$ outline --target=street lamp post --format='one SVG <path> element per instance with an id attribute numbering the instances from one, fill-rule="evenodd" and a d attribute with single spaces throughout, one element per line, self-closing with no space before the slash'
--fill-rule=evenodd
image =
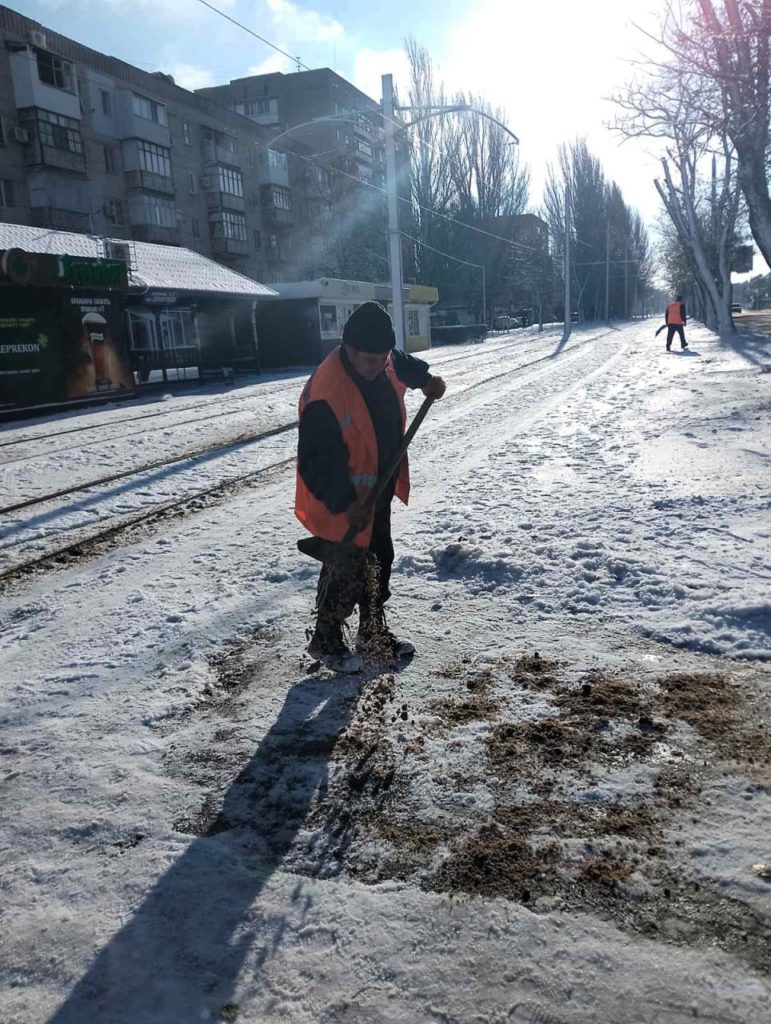
<path id="1" fill-rule="evenodd" d="M 391 74 L 382 75 L 382 94 L 385 142 L 389 255 L 392 298 L 392 310 L 397 350 L 405 351 L 405 332 L 402 287 L 403 273 L 398 204 L 398 183 L 396 167 L 393 79 Z"/>
<path id="2" fill-rule="evenodd" d="M 507 126 L 486 112 L 464 104 L 423 108 L 394 106 L 393 75 L 382 75 L 382 109 L 384 121 L 386 156 L 386 188 L 388 208 L 388 230 L 394 327 L 397 348 L 404 352 L 405 342 L 404 319 L 402 292 L 403 282 L 401 240 L 399 225 L 398 192 L 394 130 L 396 126 L 394 115 L 396 111 L 423 111 L 411 121 L 399 126 L 408 129 L 426 119 L 451 113 L 470 112 L 492 121 L 505 131 L 518 145 L 519 139 Z M 486 292 L 485 271 L 483 266 L 483 317 L 486 316 Z"/>

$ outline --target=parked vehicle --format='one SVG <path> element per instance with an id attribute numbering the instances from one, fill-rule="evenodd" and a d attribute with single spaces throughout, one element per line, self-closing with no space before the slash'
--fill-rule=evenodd
<path id="1" fill-rule="evenodd" d="M 521 327 L 522 323 L 519 318 L 505 315 L 495 317 L 493 324 L 493 330 L 509 330 Z"/>
<path id="2" fill-rule="evenodd" d="M 731 307 L 731 312 L 734 313 L 740 313 L 742 312 L 742 308 L 741 304 L 737 303 L 733 303 Z"/>

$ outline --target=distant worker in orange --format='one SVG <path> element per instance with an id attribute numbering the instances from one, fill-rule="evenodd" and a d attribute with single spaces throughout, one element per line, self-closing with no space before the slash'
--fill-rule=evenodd
<path id="1" fill-rule="evenodd" d="M 684 328 L 687 322 L 686 309 L 682 295 L 677 295 L 674 301 L 670 302 L 665 311 L 665 322 L 668 328 L 667 333 L 666 350 L 670 351 L 674 336 L 678 333 L 681 344 L 681 349 L 688 348 L 684 333 Z"/>

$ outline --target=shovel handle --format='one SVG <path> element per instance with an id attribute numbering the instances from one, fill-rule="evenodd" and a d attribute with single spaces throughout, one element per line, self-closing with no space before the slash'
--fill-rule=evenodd
<path id="1" fill-rule="evenodd" d="M 435 399 L 433 396 L 428 396 L 424 400 L 405 433 L 400 446 L 386 470 L 376 484 L 374 489 L 365 503 L 365 510 L 367 514 L 366 525 L 376 504 L 397 471 L 409 446 Z M 342 543 L 352 543 L 357 535 L 363 530 L 365 526 L 350 526 L 343 539 Z"/>

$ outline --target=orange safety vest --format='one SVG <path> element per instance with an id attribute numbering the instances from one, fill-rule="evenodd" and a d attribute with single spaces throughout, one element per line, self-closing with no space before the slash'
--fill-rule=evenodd
<path id="1" fill-rule="evenodd" d="M 314 401 L 326 401 L 331 408 L 338 422 L 347 448 L 350 479 L 360 500 L 366 500 L 377 483 L 378 461 L 377 439 L 371 417 L 364 398 L 358 386 L 346 370 L 341 359 L 341 346 L 327 356 L 307 382 L 299 400 L 299 413 L 301 418 L 306 405 Z M 311 534 L 329 541 L 342 541 L 350 525 L 345 514 L 333 514 L 312 493 L 303 480 L 298 470 L 296 480 L 295 515 Z M 406 427 L 405 386 L 397 377 L 390 355 L 385 370 L 397 396 L 401 414 L 403 434 Z M 410 490 L 408 461 L 405 453 L 398 472 L 395 493 L 407 505 Z M 361 547 L 368 547 L 372 533 L 372 520 L 356 537 L 354 543 Z"/>
<path id="2" fill-rule="evenodd" d="M 671 325 L 682 325 L 684 322 L 681 313 L 682 302 L 674 301 L 667 306 L 667 313 L 666 322 Z"/>

